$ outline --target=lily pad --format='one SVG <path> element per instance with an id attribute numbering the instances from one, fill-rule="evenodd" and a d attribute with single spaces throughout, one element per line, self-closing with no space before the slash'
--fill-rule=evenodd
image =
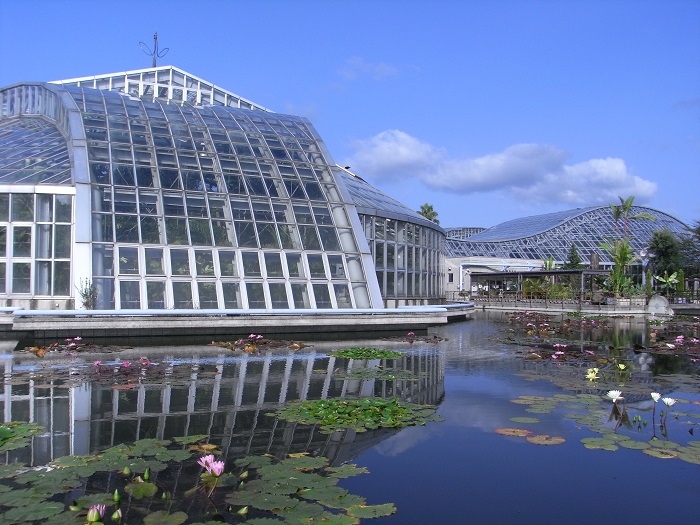
<path id="1" fill-rule="evenodd" d="M 187 520 L 188 516 L 185 512 L 179 511 L 170 514 L 165 511 L 156 511 L 146 516 L 143 521 L 145 525 L 180 525 Z"/>
<path id="2" fill-rule="evenodd" d="M 498 434 L 506 436 L 520 437 L 524 437 L 529 436 L 533 434 L 533 432 L 529 430 L 517 428 L 500 428 L 493 430 Z"/>
<path id="3" fill-rule="evenodd" d="M 531 417 L 514 417 L 509 420 L 518 423 L 530 424 L 539 423 L 541 420 L 537 418 Z"/>
<path id="4" fill-rule="evenodd" d="M 676 458 L 680 455 L 678 451 L 666 449 L 656 448 L 646 448 L 642 452 L 653 457 L 661 459 L 672 459 Z"/>
<path id="5" fill-rule="evenodd" d="M 144 497 L 150 497 L 154 495 L 157 491 L 157 487 L 155 484 L 148 482 L 132 482 L 124 487 L 124 491 L 129 494 L 136 499 L 141 499 Z"/>
<path id="6" fill-rule="evenodd" d="M 348 509 L 348 514 L 355 517 L 362 518 L 374 518 L 391 515 L 397 511 L 396 507 L 390 503 L 389 504 L 375 505 L 366 506 L 366 505 L 355 506 Z"/>
<path id="7" fill-rule="evenodd" d="M 528 442 L 539 445 L 557 445 L 562 444 L 566 441 L 564 437 L 551 436 L 544 434 L 539 435 L 529 436 L 526 439 Z"/>
<path id="8" fill-rule="evenodd" d="M 620 447 L 631 449 L 639 450 L 643 450 L 652 447 L 646 442 L 638 441 L 630 439 L 628 440 L 621 441 L 617 443 Z"/>

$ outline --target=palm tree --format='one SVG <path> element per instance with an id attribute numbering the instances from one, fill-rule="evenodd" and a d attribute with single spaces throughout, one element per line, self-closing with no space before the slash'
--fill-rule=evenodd
<path id="1" fill-rule="evenodd" d="M 655 220 L 655 216 L 643 212 L 631 215 L 631 210 L 633 206 L 634 196 L 631 196 L 626 199 L 619 197 L 620 205 L 610 204 L 611 211 L 615 222 L 615 227 L 617 230 L 617 225 L 621 219 L 623 222 L 623 229 L 624 237 L 627 237 L 627 229 L 628 221 L 638 219 Z"/>
<path id="2" fill-rule="evenodd" d="M 421 209 L 417 213 L 427 219 L 437 224 L 441 223 L 437 218 L 438 214 L 433 208 L 431 204 L 426 203 L 421 205 Z"/>

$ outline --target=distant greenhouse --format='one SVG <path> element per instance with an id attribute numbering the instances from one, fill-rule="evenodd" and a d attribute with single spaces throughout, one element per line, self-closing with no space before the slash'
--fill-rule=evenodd
<path id="1" fill-rule="evenodd" d="M 666 228 L 679 237 L 687 233 L 687 226 L 670 215 L 648 207 L 632 206 L 629 217 L 643 213 L 653 216 L 654 220 L 642 219 L 615 220 L 609 206 L 597 206 L 563 211 L 511 220 L 500 224 L 462 240 L 448 237 L 446 241 L 446 257 L 455 259 L 481 257 L 508 260 L 547 260 L 551 257 L 556 262 L 566 262 L 571 245 L 576 247 L 584 263 L 589 265 L 593 254 L 597 255 L 602 266 L 612 265 L 610 254 L 601 248 L 601 244 L 622 236 L 626 229 L 633 251 L 637 253 L 648 246 L 654 231 Z"/>

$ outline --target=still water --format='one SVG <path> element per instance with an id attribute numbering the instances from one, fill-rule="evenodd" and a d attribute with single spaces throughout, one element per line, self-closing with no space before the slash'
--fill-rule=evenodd
<path id="1" fill-rule="evenodd" d="M 586 359 L 574 360 L 563 354 L 556 360 L 532 338 L 517 331 L 510 315 L 479 312 L 471 320 L 432 330 L 429 338 L 362 341 L 311 344 L 295 351 L 283 348 L 249 357 L 211 346 L 140 348 L 109 353 L 46 356 L 40 360 L 26 354 L 5 354 L 5 384 L 2 399 L 5 421 L 33 421 L 47 428 L 28 448 L 3 453 L 5 462 L 40 466 L 60 456 L 94 454 L 110 446 L 139 439 L 207 434 L 229 464 L 247 454 L 271 454 L 280 458 L 292 453 L 307 452 L 328 457 L 334 465 L 350 462 L 369 469 L 369 473 L 342 481 L 342 487 L 367 498 L 369 504 L 395 503 L 396 514 L 373 521 L 379 524 L 647 524 L 697 522 L 700 487 L 700 465 L 677 457 L 659 458 L 634 448 L 588 449 L 581 440 L 612 433 L 641 442 L 667 442 L 667 450 L 697 448 L 700 432 L 700 365 L 691 357 L 646 353 L 642 347 L 651 346 L 649 326 L 631 320 L 556 335 Z M 435 405 L 443 421 L 397 430 L 324 434 L 316 428 L 279 420 L 270 413 L 292 400 L 360 396 L 396 397 L 414 403 Z M 406 356 L 379 365 L 397 370 L 392 380 L 337 378 L 359 364 L 326 355 L 330 351 L 355 346 L 369 346 L 404 351 Z M 555 436 L 557 445 L 537 445 L 522 437 L 497 434 L 496 429 L 528 429 L 532 435 Z M 650 391 L 677 399 L 662 430 L 658 425 L 662 410 L 654 405 Z M 611 388 L 622 391 L 626 419 L 613 417 L 614 404 L 605 394 Z M 600 380 L 584 379 L 592 365 L 609 370 Z M 98 490 L 108 492 L 114 488 L 105 480 Z M 415 377 L 402 380 L 401 371 L 410 371 Z M 147 358 L 150 366 L 137 366 L 140 358 Z M 698 333 L 691 323 L 686 338 Z M 229 523 L 242 521 L 230 515 Z"/>

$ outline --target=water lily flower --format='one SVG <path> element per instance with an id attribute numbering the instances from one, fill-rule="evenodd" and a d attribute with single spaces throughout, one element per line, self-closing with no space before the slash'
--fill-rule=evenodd
<path id="1" fill-rule="evenodd" d="M 121 521 L 122 517 L 122 513 L 121 509 L 118 508 L 112 515 L 111 517 L 112 521 L 117 521 L 117 522 Z"/>
<path id="2" fill-rule="evenodd" d="M 590 368 L 587 370 L 586 379 L 592 381 L 599 378 L 598 374 L 599 370 L 598 368 Z"/>
<path id="3" fill-rule="evenodd" d="M 619 364 L 617 365 L 620 370 L 625 370 L 627 367 L 627 365 L 621 363 L 617 363 Z"/>
<path id="4" fill-rule="evenodd" d="M 619 390 L 612 390 L 608 391 L 607 396 L 615 403 L 619 400 L 624 399 L 621 394 L 623 393 Z"/>
<path id="5" fill-rule="evenodd" d="M 121 366 L 126 368 L 131 366 L 132 363 L 129 361 L 123 361 L 121 364 Z"/>
<path id="6" fill-rule="evenodd" d="M 87 515 L 87 522 L 92 523 L 101 521 L 101 519 L 104 515 L 104 512 L 106 507 L 103 503 L 102 505 L 92 505 L 89 509 Z"/>
<path id="7" fill-rule="evenodd" d="M 203 456 L 196 462 L 200 465 L 208 470 L 210 465 L 215 461 L 214 455 L 210 454 L 208 455 Z"/>
<path id="8" fill-rule="evenodd" d="M 662 398 L 662 402 L 667 406 L 670 407 L 674 405 L 677 401 L 676 399 L 668 397 L 664 397 L 666 398 Z"/>
<path id="9" fill-rule="evenodd" d="M 96 360 L 93 364 L 94 364 L 94 366 L 98 367 L 102 365 L 102 362 L 100 360 Z"/>
<path id="10" fill-rule="evenodd" d="M 592 355 L 596 354 L 593 351 L 589 350 L 585 350 L 585 353 Z"/>
<path id="11" fill-rule="evenodd" d="M 415 336 L 414 332 L 411 331 L 407 333 L 407 337 L 413 337 Z"/>
<path id="12" fill-rule="evenodd" d="M 82 337 L 78 336 L 77 335 L 74 339 L 74 341 L 78 341 L 82 340 Z"/>
<path id="13" fill-rule="evenodd" d="M 661 395 L 660 394 L 656 392 L 653 392 L 650 394 L 655 403 L 658 402 L 661 397 Z"/>
<path id="14" fill-rule="evenodd" d="M 211 463 L 209 468 L 207 469 L 210 474 L 216 477 L 218 477 L 222 475 L 224 471 L 225 467 L 225 463 L 222 461 L 215 461 Z"/>

